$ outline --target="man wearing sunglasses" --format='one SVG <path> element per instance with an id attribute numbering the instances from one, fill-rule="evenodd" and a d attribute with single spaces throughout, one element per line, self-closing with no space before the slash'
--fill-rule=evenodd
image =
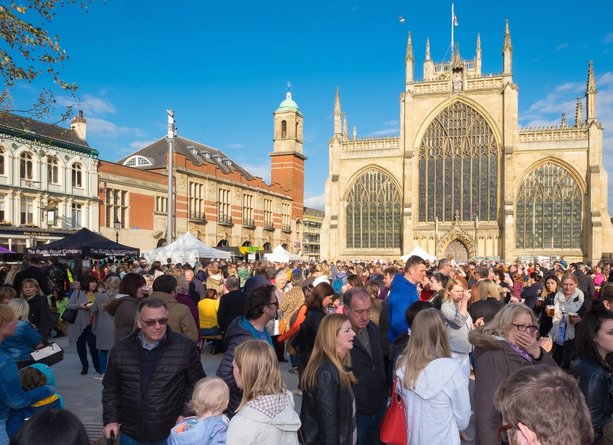
<path id="1" fill-rule="evenodd" d="M 189 414 L 189 403 L 195 383 L 206 376 L 199 358 L 196 344 L 185 336 L 172 331 L 168 325 L 168 310 L 164 301 L 156 298 L 147 298 L 140 301 L 136 315 L 136 322 L 138 329 L 129 336 L 117 341 L 110 354 L 108 366 L 103 382 L 103 391 L 102 395 L 104 434 L 106 438 L 118 437 L 120 429 L 122 435 L 121 444 L 126 445 L 159 445 L 166 444 L 170 430 L 181 417 Z"/>

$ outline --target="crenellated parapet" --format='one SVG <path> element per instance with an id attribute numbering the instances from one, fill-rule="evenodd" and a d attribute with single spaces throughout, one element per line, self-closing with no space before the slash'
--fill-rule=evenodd
<path id="1" fill-rule="evenodd" d="M 398 150 L 400 147 L 400 141 L 399 137 L 374 137 L 372 138 L 358 138 L 341 142 L 341 150 L 344 152 L 370 151 L 393 150 Z M 379 156 L 381 155 L 375 152 L 374 156 Z"/>
<path id="2" fill-rule="evenodd" d="M 523 128 L 518 130 L 519 142 L 552 142 L 572 140 L 582 140 L 588 138 L 588 132 L 586 128 L 577 128 L 557 126 L 551 126 L 549 127 L 539 127 Z"/>

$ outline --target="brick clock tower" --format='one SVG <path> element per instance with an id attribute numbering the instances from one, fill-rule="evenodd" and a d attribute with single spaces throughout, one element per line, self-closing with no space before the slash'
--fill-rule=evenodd
<path id="1" fill-rule="evenodd" d="M 303 153 L 303 117 L 299 110 L 298 105 L 292 99 L 290 90 L 288 91 L 285 98 L 274 113 L 274 127 L 273 150 L 271 154 L 271 182 L 279 184 L 292 198 L 293 202 L 290 214 L 293 227 L 299 235 L 303 216 L 304 188 L 304 162 L 306 158 Z"/>

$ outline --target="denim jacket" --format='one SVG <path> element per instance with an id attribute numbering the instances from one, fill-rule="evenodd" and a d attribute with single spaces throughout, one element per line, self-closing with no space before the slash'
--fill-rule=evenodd
<path id="1" fill-rule="evenodd" d="M 31 359 L 30 354 L 33 350 L 33 347 L 39 344 L 43 341 L 43 337 L 38 331 L 33 324 L 26 320 L 18 320 L 16 331 L 14 335 L 5 339 L 0 345 L 0 349 L 8 353 L 15 361 Z"/>

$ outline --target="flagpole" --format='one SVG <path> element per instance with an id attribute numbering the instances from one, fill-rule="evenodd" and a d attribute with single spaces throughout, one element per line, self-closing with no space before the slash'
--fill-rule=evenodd
<path id="1" fill-rule="evenodd" d="M 455 27 L 454 20 L 454 16 L 455 18 L 454 11 L 454 4 L 452 1 L 451 6 L 451 13 L 452 11 L 451 18 L 451 53 L 452 59 L 453 61 L 454 47 L 454 25 Z"/>

